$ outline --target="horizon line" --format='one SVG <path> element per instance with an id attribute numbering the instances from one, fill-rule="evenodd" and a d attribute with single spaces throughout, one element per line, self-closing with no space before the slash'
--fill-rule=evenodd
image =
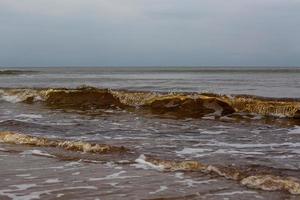
<path id="1" fill-rule="evenodd" d="M 293 65 L 282 66 L 280 65 L 160 65 L 115 65 L 71 65 L 59 65 L 39 66 L 1 66 L 0 64 L 0 68 L 51 68 L 68 67 L 72 68 L 87 67 L 95 67 L 93 68 L 100 67 L 104 68 L 115 67 L 125 67 L 129 68 L 130 67 L 134 68 L 139 67 L 145 68 L 154 67 L 160 68 L 161 67 L 200 67 L 198 68 L 205 67 L 274 67 L 278 68 L 280 67 L 285 68 L 296 67 L 300 67 L 300 64 L 299 66 Z"/>

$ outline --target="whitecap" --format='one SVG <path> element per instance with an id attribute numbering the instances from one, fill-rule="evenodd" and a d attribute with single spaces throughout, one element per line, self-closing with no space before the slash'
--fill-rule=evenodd
<path id="1" fill-rule="evenodd" d="M 141 177 L 139 176 L 122 176 L 120 175 L 126 173 L 126 171 L 121 171 L 110 175 L 104 176 L 106 177 L 94 178 L 89 178 L 89 181 L 93 181 L 104 180 L 121 179 L 134 178 Z"/>
<path id="2" fill-rule="evenodd" d="M 168 189 L 168 187 L 166 186 L 160 186 L 160 188 L 155 191 L 151 192 L 148 193 L 150 194 L 154 194 L 162 192 Z"/>
<path id="3" fill-rule="evenodd" d="M 43 118 L 43 116 L 39 114 L 21 114 L 19 115 L 18 115 L 15 117 L 24 118 L 39 119 Z"/>
<path id="4" fill-rule="evenodd" d="M 136 168 L 149 169 L 154 169 L 159 171 L 163 171 L 164 170 L 164 166 L 162 165 L 155 165 L 151 163 L 146 161 L 145 159 L 147 158 L 142 154 L 143 155 L 141 155 L 134 161 L 138 164 L 133 164 L 130 166 L 135 166 Z"/>
<path id="5" fill-rule="evenodd" d="M 65 187 L 58 189 L 50 190 L 46 190 L 34 192 L 24 195 L 19 194 L 15 194 L 16 191 L 21 191 L 20 189 L 12 190 L 13 189 L 0 190 L 0 195 L 3 196 L 11 198 L 13 200 L 25 200 L 40 199 L 41 195 L 48 195 L 52 193 L 52 192 L 56 192 L 68 190 L 74 190 L 79 189 L 77 190 L 84 189 L 97 190 L 98 188 L 94 186 L 80 186 L 76 187 Z"/>
<path id="6" fill-rule="evenodd" d="M 251 152 L 249 151 L 241 151 L 231 150 L 223 149 L 219 149 L 213 153 L 218 154 L 237 154 L 252 155 L 263 155 L 266 153 L 254 151 Z"/>
<path id="7" fill-rule="evenodd" d="M 48 179 L 44 182 L 47 183 L 58 183 L 63 182 L 57 178 L 51 178 L 53 179 Z"/>
<path id="8" fill-rule="evenodd" d="M 185 179 L 181 181 L 177 181 L 178 183 L 182 183 L 188 186 L 189 187 L 194 187 L 195 185 L 202 184 L 208 184 L 212 182 L 216 182 L 217 181 L 213 179 L 211 180 L 204 180 L 198 181 L 191 179 Z"/>
<path id="9" fill-rule="evenodd" d="M 289 130 L 288 134 L 300 134 L 300 126 L 295 126 L 294 129 L 290 130 Z"/>
<path id="10" fill-rule="evenodd" d="M 32 175 L 30 174 L 18 174 L 15 176 L 20 177 L 28 177 Z"/>
<path id="11" fill-rule="evenodd" d="M 203 153 L 211 152 L 213 150 L 211 149 L 195 148 L 184 148 L 183 150 L 179 151 L 174 151 L 178 154 L 181 155 L 185 155 L 194 154 L 199 155 L 200 152 L 200 154 Z"/>
<path id="12" fill-rule="evenodd" d="M 211 195 L 222 196 L 229 196 L 233 195 L 246 194 L 257 194 L 257 192 L 253 191 L 235 191 L 231 192 L 226 192 L 214 194 Z"/>
<path id="13" fill-rule="evenodd" d="M 17 103 L 23 101 L 17 96 L 13 96 L 15 95 L 10 96 L 6 95 L 2 95 L 4 96 L 1 96 L 1 99 L 8 102 L 13 103 Z"/>
<path id="14" fill-rule="evenodd" d="M 56 156 L 43 152 L 39 150 L 27 150 L 23 152 L 20 154 L 25 155 L 35 155 L 49 157 L 53 157 L 51 158 L 55 157 L 56 157 Z"/>
<path id="15" fill-rule="evenodd" d="M 184 179 L 184 173 L 180 172 L 176 172 L 178 173 L 175 173 L 175 177 L 179 179 Z"/>
<path id="16" fill-rule="evenodd" d="M 219 131 L 213 131 L 205 130 L 207 131 L 202 131 L 201 134 L 207 134 L 216 135 L 226 133 L 226 131 L 221 131 L 223 130 Z"/>
<path id="17" fill-rule="evenodd" d="M 26 190 L 33 187 L 38 186 L 35 184 L 20 184 L 18 185 L 10 185 L 14 187 L 15 187 L 19 190 Z"/>
<path id="18" fill-rule="evenodd" d="M 239 143 L 232 143 L 220 142 L 216 142 L 214 143 L 206 143 L 208 144 L 200 143 L 192 146 L 195 146 L 193 147 L 203 146 L 207 146 L 224 147 L 242 148 L 261 148 L 270 147 L 268 148 L 277 147 L 282 147 L 286 146 L 293 147 L 300 147 L 300 143 L 296 142 L 296 143 L 287 142 L 281 143 L 247 143 L 243 144 Z"/>

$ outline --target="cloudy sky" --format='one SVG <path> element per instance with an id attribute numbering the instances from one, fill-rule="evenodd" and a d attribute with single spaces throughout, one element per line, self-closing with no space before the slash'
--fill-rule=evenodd
<path id="1" fill-rule="evenodd" d="M 230 66 L 234 65 L 285 66 L 300 66 L 300 0 L 0 0 L 0 66 L 175 66 Z"/>

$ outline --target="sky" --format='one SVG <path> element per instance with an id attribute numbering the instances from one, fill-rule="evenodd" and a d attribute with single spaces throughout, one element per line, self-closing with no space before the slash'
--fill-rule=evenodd
<path id="1" fill-rule="evenodd" d="M 0 0 L 0 66 L 140 66 L 300 66 L 300 0 Z"/>

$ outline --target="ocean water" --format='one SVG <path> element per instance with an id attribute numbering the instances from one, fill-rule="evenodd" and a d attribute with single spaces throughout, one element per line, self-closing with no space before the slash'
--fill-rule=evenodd
<path id="1" fill-rule="evenodd" d="M 54 68 L 16 68 L 0 69 L 0 178 L 0 199 L 170 199 L 300 199 L 300 68 L 272 68 L 204 67 L 200 68 L 192 67 L 112 67 L 82 67 L 72 68 L 68 67 Z"/>
<path id="2" fill-rule="evenodd" d="M 226 94 L 249 94 L 272 97 L 300 97 L 300 68 L 291 68 L 253 67 L 251 68 L 243 67 L 156 67 L 79 67 L 75 68 L 65 67 L 47 68 L 17 68 L 14 70 L 25 70 L 29 73 L 22 73 L 8 76 L 2 75 L 0 81 L 0 87 L 77 87 L 82 85 L 86 85 L 104 88 L 156 91 L 171 92 L 169 91 L 202 92 L 208 92 Z"/>

